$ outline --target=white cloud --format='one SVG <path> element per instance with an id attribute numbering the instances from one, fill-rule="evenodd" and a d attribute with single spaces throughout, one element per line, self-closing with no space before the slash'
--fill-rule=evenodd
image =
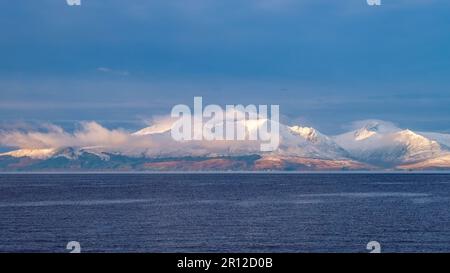
<path id="1" fill-rule="evenodd" d="M 193 141 L 177 142 L 172 139 L 169 130 L 172 122 L 170 118 L 166 118 L 158 117 L 153 125 L 145 129 L 147 134 L 138 134 L 120 129 L 108 129 L 95 122 L 82 122 L 79 129 L 73 132 L 68 132 L 57 126 L 46 124 L 47 131 L 42 131 L 32 130 L 28 131 L 20 130 L 6 130 L 0 131 L 0 146 L 29 150 L 38 149 L 61 149 L 67 147 L 93 149 L 111 153 L 118 153 L 130 156 L 193 156 L 237 154 L 246 154 L 259 151 L 260 147 L 260 143 L 256 141 Z"/>

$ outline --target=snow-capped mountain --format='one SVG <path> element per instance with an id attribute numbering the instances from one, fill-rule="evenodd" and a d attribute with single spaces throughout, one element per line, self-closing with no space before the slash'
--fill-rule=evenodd
<path id="1" fill-rule="evenodd" d="M 142 129 L 138 131 L 133 133 L 133 135 L 142 136 L 146 135 L 159 134 L 167 132 L 171 130 L 172 123 L 161 123 L 159 124 L 155 124 L 148 127 Z"/>
<path id="2" fill-rule="evenodd" d="M 360 161 L 387 167 L 394 167 L 398 165 L 418 162 L 438 157 L 449 153 L 448 149 L 435 140 L 430 139 L 421 134 L 412 131 L 407 129 L 405 130 L 395 127 L 391 124 L 376 121 L 372 121 L 361 128 L 341 135 L 335 136 L 333 139 L 343 148 L 348 151 L 351 157 Z"/>
<path id="3" fill-rule="evenodd" d="M 361 128 L 347 133 L 336 136 L 333 139 L 344 149 L 349 152 L 351 158 L 364 162 L 387 167 L 394 167 L 398 165 L 418 162 L 438 157 L 450 153 L 446 146 L 442 145 L 436 140 L 430 139 L 421 134 L 412 131 L 407 129 L 405 130 L 395 127 L 388 123 L 372 121 Z"/>
<path id="4" fill-rule="evenodd" d="M 96 156 L 104 160 L 108 160 L 109 156 L 102 151 L 101 147 L 94 147 L 78 148 L 69 147 L 63 148 L 58 149 L 54 148 L 42 149 L 21 149 L 8 152 L 0 154 L 0 156 L 8 156 L 16 158 L 27 157 L 33 159 L 38 159 L 61 158 L 65 158 L 70 160 L 74 160 L 85 154 L 91 154 Z"/>
<path id="5" fill-rule="evenodd" d="M 450 149 L 450 134 L 437 133 L 429 132 L 419 132 L 418 134 L 428 138 L 428 139 L 433 140 L 437 142 L 443 146 L 445 146 L 446 149 Z"/>
<path id="6" fill-rule="evenodd" d="M 290 126 L 280 126 L 280 137 L 281 139 L 279 149 L 274 154 L 282 155 L 321 159 L 344 159 L 348 158 L 348 153 L 333 140 L 312 127 Z"/>
<path id="7" fill-rule="evenodd" d="M 401 166 L 397 166 L 398 169 L 409 170 L 449 170 L 450 168 L 450 154 L 446 154 L 441 156 L 440 156 L 413 163 L 400 165 Z"/>
<path id="8" fill-rule="evenodd" d="M 259 141 L 190 141 L 176 142 L 170 136 L 170 123 L 156 124 L 132 133 L 121 130 L 109 130 L 97 124 L 88 124 L 87 129 L 71 134 L 58 130 L 47 133 L 1 133 L 2 140 L 15 141 L 20 144 L 25 143 L 21 148 L 0 154 L 0 171 L 80 170 L 149 171 L 219 171 L 306 170 L 310 171 L 317 170 L 427 170 L 438 169 L 450 170 L 450 135 L 439 133 L 416 132 L 399 128 L 388 122 L 373 120 L 359 124 L 359 128 L 336 136 L 328 136 L 311 127 L 279 125 L 280 144 L 277 150 L 270 152 L 261 152 Z M 254 133 L 262 126 L 267 126 L 267 119 L 244 123 L 248 133 Z M 27 143 L 39 147 L 27 147 Z M 46 145 L 41 149 L 40 144 Z"/>
<path id="9" fill-rule="evenodd" d="M 348 157 L 348 153 L 338 145 L 330 138 L 311 127 L 289 126 L 283 124 L 279 124 L 279 128 L 280 144 L 278 149 L 270 153 L 272 155 L 305 157 L 320 159 L 344 159 Z M 209 147 L 205 151 L 204 146 L 211 146 L 209 141 L 190 143 L 189 147 L 196 145 L 195 151 L 185 152 L 190 149 L 172 148 L 179 146 L 177 145 L 165 147 L 164 156 L 181 156 L 180 152 L 190 156 L 193 155 L 197 156 L 202 155 L 200 151 L 204 151 L 203 155 L 210 156 L 237 156 L 260 153 L 260 148 L 257 142 L 253 141 L 247 141 L 244 145 L 240 142 L 231 141 L 227 142 L 215 143 L 215 147 Z M 170 142 L 170 131 L 171 127 L 166 124 L 163 126 L 153 125 L 133 133 L 136 136 L 151 136 L 153 139 L 158 138 L 163 138 Z M 246 127 L 248 135 L 252 134 L 256 135 L 259 129 L 264 126 L 268 126 L 269 120 L 253 120 L 242 122 L 237 122 Z"/>

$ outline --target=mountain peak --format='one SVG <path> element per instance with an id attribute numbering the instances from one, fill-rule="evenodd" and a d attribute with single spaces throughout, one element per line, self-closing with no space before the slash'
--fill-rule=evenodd
<path id="1" fill-rule="evenodd" d="M 317 141 L 318 136 L 319 134 L 316 129 L 315 129 L 311 127 L 307 127 L 293 126 L 291 127 L 287 127 L 291 130 L 289 131 L 293 132 L 293 133 L 301 136 L 309 141 L 313 142 Z"/>
<path id="2" fill-rule="evenodd" d="M 158 134 L 167 132 L 171 129 L 171 125 L 164 124 L 162 125 L 156 124 L 142 129 L 133 133 L 133 135 L 138 136 L 143 136 L 147 135 Z"/>
<path id="3" fill-rule="evenodd" d="M 375 132 L 379 131 L 379 130 L 382 125 L 379 121 L 371 121 L 367 123 L 363 128 L 363 129 L 371 132 Z"/>
<path id="4" fill-rule="evenodd" d="M 404 135 L 414 137 L 426 138 L 425 137 L 409 129 L 406 129 L 399 132 L 400 135 Z"/>
<path id="5" fill-rule="evenodd" d="M 373 132 L 384 133 L 397 131 L 401 130 L 401 129 L 397 127 L 394 123 L 386 121 L 380 120 L 368 119 L 370 120 L 355 121 L 357 122 L 352 123 L 352 127 L 357 129 L 360 130 L 365 130 Z"/>
<path id="6" fill-rule="evenodd" d="M 436 141 L 431 140 L 424 136 L 413 131 L 409 129 L 405 129 L 398 132 L 395 135 L 397 139 L 404 139 L 412 141 L 430 142 L 431 143 Z"/>
<path id="7" fill-rule="evenodd" d="M 409 129 L 400 129 L 391 123 L 375 120 L 357 122 L 358 128 L 337 136 L 330 137 L 311 127 L 280 125 L 280 148 L 270 153 L 260 152 L 258 143 L 226 141 L 209 142 L 205 141 L 176 143 L 168 133 L 170 121 L 156 123 L 135 133 L 121 133 L 123 140 L 111 144 L 103 139 L 105 128 L 100 137 L 96 135 L 97 142 L 87 141 L 83 134 L 78 133 L 69 138 L 67 133 L 62 132 L 62 139 L 57 139 L 60 135 L 40 133 L 36 136 L 50 143 L 43 142 L 42 148 L 28 148 L 34 140 L 27 135 L 21 136 L 30 141 L 21 141 L 25 146 L 9 145 L 13 147 L 21 147 L 14 151 L 7 150 L 0 154 L 0 170 L 24 169 L 28 168 L 32 170 L 35 163 L 37 168 L 99 168 L 104 165 L 109 168 L 132 169 L 144 162 L 150 163 L 167 157 L 178 166 L 189 165 L 187 158 L 195 158 L 207 161 L 211 166 L 225 161 L 229 164 L 247 164 L 245 160 L 235 159 L 236 157 L 253 155 L 289 158 L 281 168 L 289 168 L 302 169 L 301 165 L 315 164 L 324 160 L 336 162 L 350 160 L 386 169 L 392 169 L 398 166 L 407 166 L 412 169 L 417 168 L 450 167 L 448 159 L 450 155 L 450 134 L 415 132 Z M 257 130 L 260 126 L 264 126 L 267 120 L 253 120 L 244 123 L 248 131 Z M 10 139 L 14 139 L 17 135 L 11 132 Z M 44 167 L 38 164 L 45 161 Z M 214 157 L 218 160 L 208 161 Z"/>
<path id="8" fill-rule="evenodd" d="M 377 134 L 376 131 L 374 131 L 364 128 L 361 129 L 356 131 L 355 130 L 354 136 L 356 141 L 359 141 L 367 139 Z"/>

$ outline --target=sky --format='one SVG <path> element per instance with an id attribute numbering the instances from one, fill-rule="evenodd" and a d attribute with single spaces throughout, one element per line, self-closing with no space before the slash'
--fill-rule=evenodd
<path id="1" fill-rule="evenodd" d="M 365 0 L 137 0 L 82 0 L 82 6 L 68 6 L 65 0 L 26 0 L 18 1 L 0 0 L 0 127 L 10 127 L 28 122 L 57 124 L 67 128 L 80 121 L 95 121 L 109 128 L 137 129 L 152 121 L 152 117 L 168 115 L 175 104 L 193 105 L 193 96 L 202 96 L 205 104 L 279 104 L 281 113 L 288 123 L 312 126 L 327 134 L 341 133 L 356 120 L 375 119 L 392 121 L 400 127 L 423 131 L 450 132 L 450 0 L 382 0 L 381 7 L 368 6 Z"/>

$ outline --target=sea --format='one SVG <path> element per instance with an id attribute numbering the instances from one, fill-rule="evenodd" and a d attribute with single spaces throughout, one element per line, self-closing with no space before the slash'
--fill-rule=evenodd
<path id="1" fill-rule="evenodd" d="M 246 173 L 122 174 L 108 173 L 86 174 L 57 174 L 0 174 L 0 252 L 71 252 L 68 242 L 76 242 L 81 252 L 108 252 L 195 253 L 199 252 L 238 253 L 265 253 L 342 252 L 363 253 L 370 252 L 369 242 L 375 243 L 381 252 L 450 252 L 450 174 L 418 174 L 322 173 L 314 174 L 292 173 Z"/>

